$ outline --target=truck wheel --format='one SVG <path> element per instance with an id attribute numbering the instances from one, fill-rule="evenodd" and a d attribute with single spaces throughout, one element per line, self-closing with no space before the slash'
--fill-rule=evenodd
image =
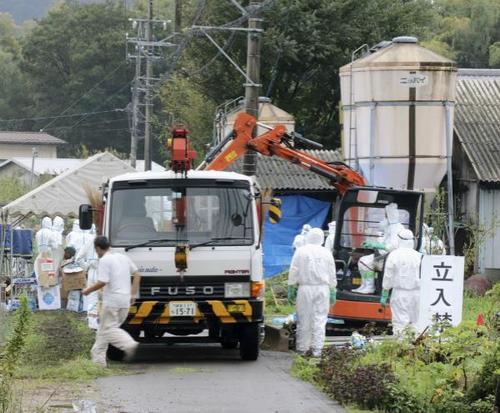
<path id="1" fill-rule="evenodd" d="M 238 339 L 234 338 L 222 338 L 221 340 L 221 344 L 222 348 L 227 349 L 233 349 L 237 348 L 238 344 Z"/>
<path id="2" fill-rule="evenodd" d="M 257 360 L 259 353 L 259 329 L 257 324 L 249 324 L 242 326 L 240 338 L 240 355 L 243 360 L 253 361 Z"/>
<path id="3" fill-rule="evenodd" d="M 109 360 L 116 361 L 121 361 L 124 359 L 125 353 L 121 350 L 117 348 L 112 345 L 109 345 L 108 348 L 107 353 L 107 357 Z"/>

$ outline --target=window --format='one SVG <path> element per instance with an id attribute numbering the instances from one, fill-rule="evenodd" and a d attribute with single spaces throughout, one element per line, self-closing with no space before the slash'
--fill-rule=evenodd
<path id="1" fill-rule="evenodd" d="M 386 219 L 384 207 L 359 207 L 355 206 L 346 210 L 343 217 L 340 242 L 341 246 L 349 248 L 360 248 L 363 242 L 368 240 L 375 241 L 381 236 L 383 236 L 383 221 Z M 408 211 L 402 209 L 398 209 L 399 215 L 399 221 L 408 229 L 410 220 L 410 215 Z"/>
<path id="2" fill-rule="evenodd" d="M 175 245 L 177 241 L 185 241 L 192 245 L 209 241 L 213 241 L 212 245 L 251 245 L 253 241 L 253 200 L 249 189 L 229 186 L 215 187 L 176 186 L 169 187 L 118 188 L 112 192 L 111 205 L 110 234 L 112 245 L 125 246 L 155 239 L 171 239 L 155 245 Z"/>

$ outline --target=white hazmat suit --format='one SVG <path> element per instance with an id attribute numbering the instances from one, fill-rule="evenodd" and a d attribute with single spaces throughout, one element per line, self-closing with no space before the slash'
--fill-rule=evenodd
<path id="1" fill-rule="evenodd" d="M 293 247 L 295 250 L 302 246 L 306 245 L 306 237 L 307 233 L 311 230 L 311 226 L 308 224 L 304 224 L 302 228 L 301 233 L 295 236 L 293 243 Z"/>
<path id="2" fill-rule="evenodd" d="M 78 219 L 74 221 L 73 225 L 72 230 L 66 237 L 66 246 L 70 246 L 76 249 L 77 254 L 79 250 L 84 246 L 85 242 L 85 237 L 84 233 L 80 228 L 79 224 L 79 220 Z"/>
<path id="3" fill-rule="evenodd" d="M 49 306 L 48 309 L 58 308 L 60 306 L 59 299 L 59 289 L 55 284 L 57 283 L 56 268 L 52 255 L 52 248 L 54 236 L 52 229 L 52 219 L 48 217 L 43 217 L 41 224 L 41 229 L 36 233 L 35 238 L 38 250 L 38 254 L 34 263 L 34 270 L 38 285 L 37 289 L 40 305 L 40 309 L 45 309 L 44 305 Z M 49 295 L 51 299 L 46 299 Z"/>
<path id="4" fill-rule="evenodd" d="M 76 261 L 81 267 L 87 271 L 87 288 L 97 283 L 98 279 L 97 280 L 98 257 L 94 247 L 94 239 L 96 235 L 95 225 L 93 225 L 91 230 L 86 234 L 84 246 L 79 250 L 76 256 Z M 96 291 L 84 297 L 83 302 L 83 310 L 87 312 L 87 319 L 89 328 L 96 330 L 98 329 L 99 297 L 100 292 Z"/>
<path id="5" fill-rule="evenodd" d="M 380 224 L 381 229 L 383 232 L 383 239 L 379 241 L 385 246 L 385 250 L 379 250 L 380 254 L 384 255 L 398 247 L 398 233 L 406 228 L 399 222 L 399 217 L 398 204 L 392 203 L 385 207 L 385 213 L 386 217 Z M 360 258 L 358 262 L 358 266 L 362 279 L 362 285 L 357 289 L 353 290 L 353 292 L 364 294 L 373 294 L 375 291 L 375 278 L 376 274 L 375 261 L 375 254 L 370 254 Z"/>
<path id="6" fill-rule="evenodd" d="M 41 225 L 41 229 L 36 233 L 35 238 L 39 254 L 47 254 L 51 251 L 51 247 L 53 242 L 52 219 L 46 216 L 42 220 Z"/>
<path id="7" fill-rule="evenodd" d="M 334 244 L 335 240 L 336 224 L 336 221 L 333 221 L 328 224 L 328 235 L 325 241 L 324 245 L 329 251 L 333 251 Z"/>
<path id="8" fill-rule="evenodd" d="M 288 282 L 289 286 L 298 285 L 296 305 L 297 317 L 297 333 L 296 348 L 298 352 L 305 352 L 311 350 L 315 356 L 320 355 L 324 344 L 326 324 L 329 310 L 331 289 L 335 289 L 337 282 L 336 277 L 335 264 L 332 253 L 322 246 L 324 234 L 320 228 L 313 228 L 306 236 L 307 244 L 296 250 L 291 263 Z"/>
<path id="9" fill-rule="evenodd" d="M 383 306 L 387 297 L 388 291 L 392 289 L 390 304 L 392 315 L 393 335 L 400 335 L 407 326 L 416 326 L 419 314 L 420 278 L 420 270 L 422 255 L 414 249 L 415 243 L 413 232 L 407 229 L 403 229 L 398 235 L 399 239 L 399 247 L 387 255 L 385 266 L 383 282 L 382 284 L 383 290 L 381 301 Z"/>
<path id="10" fill-rule="evenodd" d="M 56 216 L 53 220 L 52 229 L 52 237 L 51 244 L 52 256 L 55 262 L 56 268 L 58 268 L 63 259 L 64 253 L 64 246 L 63 233 L 65 225 L 63 220 L 60 216 Z"/>

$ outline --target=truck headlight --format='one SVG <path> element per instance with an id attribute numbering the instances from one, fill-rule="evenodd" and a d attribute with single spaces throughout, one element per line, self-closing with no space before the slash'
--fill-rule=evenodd
<path id="1" fill-rule="evenodd" d="M 250 283 L 246 282 L 239 282 L 237 283 L 225 283 L 225 297 L 228 298 L 236 298 L 249 297 L 250 295 Z"/>

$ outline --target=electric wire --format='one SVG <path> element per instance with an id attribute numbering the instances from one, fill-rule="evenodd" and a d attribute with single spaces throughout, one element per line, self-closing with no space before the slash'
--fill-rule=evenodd
<path id="1" fill-rule="evenodd" d="M 100 108 L 115 96 L 120 93 L 126 88 L 130 86 L 131 82 L 128 82 L 118 90 L 111 94 L 108 98 L 103 101 L 101 105 L 97 106 Z M 77 121 L 70 126 L 69 129 L 72 129 L 77 126 L 87 118 L 89 116 L 84 115 L 82 118 Z M 122 109 L 123 112 L 126 109 Z"/>
<path id="2" fill-rule="evenodd" d="M 66 112 L 72 108 L 83 99 L 83 98 L 87 96 L 92 92 L 104 82 L 107 80 L 115 73 L 126 64 L 126 62 L 122 62 L 110 72 L 102 79 L 98 82 L 72 103 L 61 112 L 60 115 L 64 115 Z M 40 130 L 42 131 L 46 128 L 53 124 L 57 119 L 54 119 L 46 125 Z"/>
<path id="3" fill-rule="evenodd" d="M 28 121 L 33 120 L 31 121 L 45 120 L 57 118 L 57 119 L 62 118 L 68 118 L 86 115 L 87 116 L 115 112 L 121 112 L 125 110 L 117 108 L 115 109 L 106 110 L 102 111 L 84 112 L 67 115 L 58 115 L 52 116 L 34 117 L 18 118 L 4 119 L 0 119 L 0 122 L 13 122 Z"/>

